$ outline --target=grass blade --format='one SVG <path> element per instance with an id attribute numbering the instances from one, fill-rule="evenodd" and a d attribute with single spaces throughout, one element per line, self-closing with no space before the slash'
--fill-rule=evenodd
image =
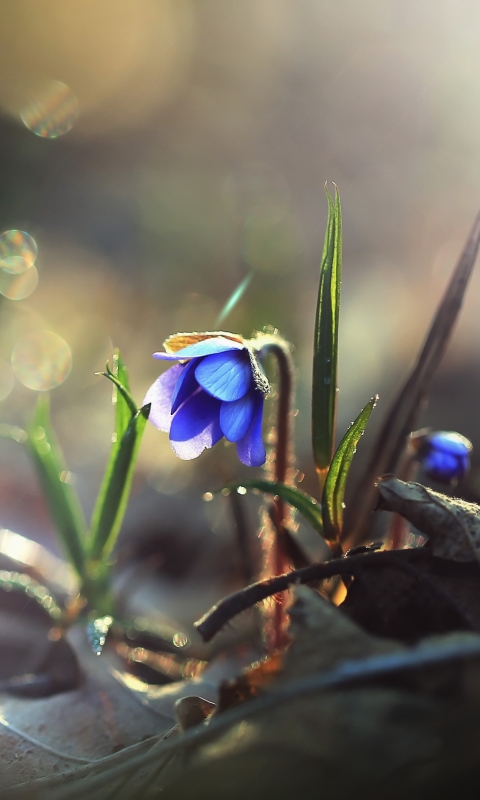
<path id="1" fill-rule="evenodd" d="M 393 403 L 382 426 L 372 455 L 350 505 L 344 536 L 351 546 L 362 542 L 377 498 L 376 479 L 381 474 L 395 472 L 409 434 L 417 427 L 418 418 L 425 404 L 432 379 L 439 366 L 449 342 L 477 256 L 480 244 L 480 212 L 475 221 L 448 286 L 435 314 L 429 331 L 416 363 Z"/>
<path id="2" fill-rule="evenodd" d="M 362 410 L 345 434 L 336 451 L 329 470 L 325 484 L 322 501 L 323 519 L 325 538 L 330 541 L 338 541 L 342 530 L 343 520 L 343 505 L 346 482 L 353 457 L 360 438 L 363 434 L 373 409 L 378 399 L 376 394 Z"/>
<path id="3" fill-rule="evenodd" d="M 241 481 L 229 484 L 224 488 L 233 491 L 241 487 L 248 489 L 256 489 L 266 494 L 277 496 L 298 510 L 303 516 L 312 526 L 318 532 L 323 536 L 322 510 L 319 502 L 309 495 L 293 487 L 277 481 L 270 481 L 258 479 L 251 479 L 253 480 Z"/>
<path id="4" fill-rule="evenodd" d="M 121 397 L 128 408 L 131 416 L 137 413 L 138 409 L 132 396 L 129 390 L 127 372 L 125 367 L 118 354 L 116 372 L 111 370 L 107 362 L 106 372 L 100 373 L 95 373 L 105 377 L 113 383 L 118 391 L 118 395 L 114 395 L 114 404 L 118 405 L 118 401 Z M 126 413 L 121 403 L 120 405 L 122 419 Z"/>
<path id="5" fill-rule="evenodd" d="M 114 458 L 109 464 L 101 491 L 101 496 L 96 508 L 95 516 L 92 520 L 90 539 L 89 557 L 94 561 L 102 559 L 111 552 L 117 538 L 127 505 L 136 458 L 150 409 L 150 403 L 140 409 L 131 419 L 120 441 L 114 451 Z"/>
<path id="6" fill-rule="evenodd" d="M 120 441 L 132 417 L 138 410 L 130 394 L 130 388 L 128 374 L 126 367 L 118 350 L 113 354 L 113 376 L 117 378 L 123 389 L 128 395 L 123 394 L 116 385 L 114 385 L 112 401 L 115 406 L 115 420 L 114 437 L 116 441 Z"/>
<path id="7" fill-rule="evenodd" d="M 65 552 L 80 578 L 85 577 L 85 554 L 84 541 L 87 528 L 82 509 L 76 492 L 72 485 L 67 482 L 68 474 L 62 452 L 50 425 L 48 396 L 41 396 L 38 401 L 33 418 L 26 432 L 27 436 L 25 443 L 32 458 L 49 510 Z"/>
<path id="8" fill-rule="evenodd" d="M 125 365 L 118 352 L 113 356 L 114 368 L 112 372 L 107 364 L 106 373 L 100 373 L 114 383 L 113 395 L 112 399 L 115 406 L 115 412 L 114 431 L 112 437 L 112 444 L 109 457 L 100 489 L 95 504 L 92 516 L 91 524 L 90 541 L 92 546 L 94 536 L 99 526 L 106 495 L 108 491 L 119 449 L 122 439 L 132 419 L 139 410 L 130 394 L 128 375 Z"/>
<path id="9" fill-rule="evenodd" d="M 254 275 L 253 271 L 250 271 L 243 279 L 230 296 L 216 319 L 214 325 L 215 328 L 222 324 L 241 299 L 249 286 Z"/>
<path id="10" fill-rule="evenodd" d="M 314 340 L 312 396 L 312 443 L 314 460 L 322 488 L 332 459 L 335 437 L 337 390 L 338 332 L 340 302 L 342 243 L 340 198 L 336 186 L 334 199 L 326 189 L 328 204 L 328 218 L 322 258 Z"/>

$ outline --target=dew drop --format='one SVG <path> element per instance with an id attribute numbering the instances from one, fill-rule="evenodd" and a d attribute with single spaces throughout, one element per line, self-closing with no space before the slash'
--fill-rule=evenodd
<path id="1" fill-rule="evenodd" d="M 211 492 L 207 492 L 203 494 L 203 499 L 205 502 L 209 502 L 213 500 L 213 495 Z"/>
<path id="2" fill-rule="evenodd" d="M 325 385 L 329 385 L 331 382 L 331 378 L 329 376 L 325 376 L 323 380 Z"/>
<path id="3" fill-rule="evenodd" d="M 243 486 L 238 486 L 236 490 L 238 495 L 246 495 L 247 493 L 247 489 Z"/>
<path id="4" fill-rule="evenodd" d="M 186 634 L 182 632 L 176 632 L 173 636 L 172 641 L 173 645 L 178 648 L 185 647 L 188 643 L 188 638 Z"/>

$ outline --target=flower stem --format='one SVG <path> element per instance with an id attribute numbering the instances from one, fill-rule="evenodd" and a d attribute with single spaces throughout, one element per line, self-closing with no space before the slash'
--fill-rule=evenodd
<path id="1" fill-rule="evenodd" d="M 261 360 L 268 355 L 273 355 L 277 363 L 278 375 L 278 400 L 276 430 L 276 440 L 274 454 L 274 479 L 279 482 L 286 483 L 292 459 L 291 437 L 292 421 L 291 411 L 293 394 L 293 366 L 288 343 L 279 337 L 271 338 L 263 344 L 258 354 Z M 289 512 L 284 501 L 278 497 L 272 502 L 270 513 L 275 529 L 272 547 L 265 554 L 265 571 L 272 572 L 274 577 L 284 574 L 290 566 L 287 553 L 286 532 L 285 528 Z M 272 631 L 268 643 L 272 651 L 280 648 L 286 645 L 285 616 L 287 598 L 282 593 L 275 597 Z"/>

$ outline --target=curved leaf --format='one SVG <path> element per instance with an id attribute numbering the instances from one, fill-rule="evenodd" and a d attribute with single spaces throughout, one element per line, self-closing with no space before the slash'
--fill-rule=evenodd
<path id="1" fill-rule="evenodd" d="M 50 424 L 48 396 L 41 396 L 38 401 L 32 421 L 27 430 L 26 445 L 33 459 L 34 465 L 51 515 L 67 556 L 80 577 L 85 577 L 85 553 L 84 544 L 87 527 L 76 491 L 68 480 L 69 476 L 61 450 Z"/>
<path id="2" fill-rule="evenodd" d="M 91 520 L 90 541 L 93 541 L 94 534 L 98 529 L 106 497 L 112 477 L 121 442 L 130 422 L 138 410 L 129 390 L 129 383 L 127 369 L 118 351 L 113 355 L 114 368 L 112 372 L 107 362 L 106 373 L 99 373 L 110 380 L 114 384 L 112 400 L 115 406 L 115 419 L 111 450 L 101 485 L 96 500 Z"/>
<path id="3" fill-rule="evenodd" d="M 314 341 L 312 396 L 312 443 L 314 460 L 322 488 L 332 459 L 335 436 L 337 391 L 338 332 L 340 303 L 342 247 L 342 229 L 340 199 L 336 186 L 334 200 L 326 189 L 328 204 L 328 218 L 321 266 Z"/>
<path id="4" fill-rule="evenodd" d="M 113 549 L 125 512 L 132 480 L 134 467 L 140 444 L 150 410 L 150 403 L 138 411 L 132 418 L 115 452 L 114 460 L 109 466 L 106 482 L 101 491 L 103 492 L 97 513 L 92 521 L 89 556 L 94 561 L 104 558 Z"/>
<path id="5" fill-rule="evenodd" d="M 256 489 L 266 494 L 276 495 L 299 511 L 302 515 L 312 526 L 316 530 L 324 537 L 322 517 L 322 509 L 318 501 L 313 498 L 309 495 L 292 486 L 279 482 L 255 479 L 228 484 L 224 489 L 235 490 L 239 488 L 252 489 Z"/>
<path id="6" fill-rule="evenodd" d="M 338 540 L 342 527 L 345 487 L 350 467 L 358 442 L 364 431 L 372 411 L 378 399 L 376 394 L 363 409 L 347 431 L 337 448 L 326 479 L 322 500 L 323 520 L 326 538 L 331 541 Z"/>

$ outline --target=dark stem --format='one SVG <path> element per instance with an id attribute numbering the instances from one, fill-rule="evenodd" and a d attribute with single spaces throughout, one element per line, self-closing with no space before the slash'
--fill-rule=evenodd
<path id="1" fill-rule="evenodd" d="M 407 535 L 410 528 L 408 521 L 399 514 L 393 513 L 391 517 L 390 525 L 385 540 L 392 550 L 400 550 L 405 544 Z M 397 471 L 397 477 L 405 482 L 415 480 L 415 476 L 418 468 L 417 453 L 417 448 L 412 447 L 411 436 L 405 447 L 405 451 L 402 458 Z"/>
<path id="2" fill-rule="evenodd" d="M 210 641 L 223 626 L 240 613 L 271 596 L 289 589 L 293 585 L 313 582 L 337 576 L 356 576 L 362 569 L 389 566 L 410 570 L 410 563 L 424 559 L 432 559 L 431 554 L 422 547 L 410 550 L 394 551 L 385 551 L 340 558 L 324 563 L 316 564 L 275 577 L 257 582 L 248 587 L 225 598 L 202 617 L 195 625 L 205 642 Z"/>
<path id="3" fill-rule="evenodd" d="M 262 346 L 258 354 L 261 360 L 268 355 L 273 355 L 276 359 L 278 370 L 278 393 L 279 397 L 277 415 L 274 473 L 274 479 L 279 482 L 286 483 L 291 456 L 291 412 L 293 392 L 293 366 L 288 345 L 277 339 L 268 342 Z M 271 558 L 271 567 L 275 576 L 282 575 L 289 566 L 286 526 L 288 514 L 286 503 L 278 496 L 272 503 L 270 509 L 270 515 L 275 528 L 275 536 Z M 278 649 L 286 644 L 285 621 L 285 598 L 281 596 L 276 599 L 274 611 L 272 646 L 273 650 Z"/>
<path id="4" fill-rule="evenodd" d="M 241 501 L 239 496 L 236 491 L 231 491 L 228 498 L 230 503 L 232 515 L 235 525 L 239 555 L 240 555 L 242 576 L 245 583 L 248 584 L 255 577 L 254 561 L 251 550 L 251 538 L 245 508 Z"/>

